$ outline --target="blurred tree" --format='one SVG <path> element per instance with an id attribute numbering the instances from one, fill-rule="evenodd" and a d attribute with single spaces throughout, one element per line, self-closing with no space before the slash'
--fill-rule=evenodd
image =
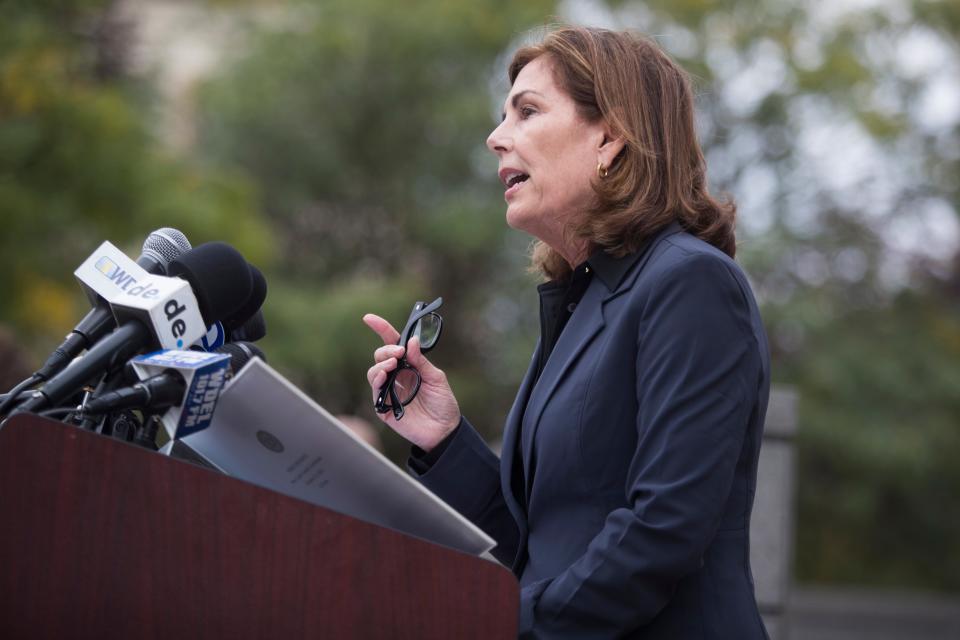
<path id="1" fill-rule="evenodd" d="M 201 91 L 200 151 L 217 163 L 234 162 L 259 180 L 263 205 L 283 247 L 278 273 L 285 284 L 272 290 L 267 316 L 272 332 L 266 343 L 273 360 L 333 412 L 373 414 L 365 376 L 377 338 L 359 321 L 364 312 L 375 312 L 400 325 L 415 301 L 444 296 L 445 332 L 434 357 L 454 381 L 464 410 L 493 437 L 499 430 L 533 343 L 528 331 L 520 366 L 499 369 L 502 347 L 489 329 L 490 284 L 504 264 L 505 227 L 494 158 L 483 146 L 496 106 L 487 95 L 493 62 L 518 31 L 542 18 L 552 3 L 451 3 L 438 0 L 401 4 L 377 0 L 333 0 L 322 3 L 294 3 L 287 18 L 245 34 L 249 45 L 233 67 Z M 387 447 L 399 459 L 406 448 L 390 439 Z M 521 244 L 515 273 L 523 274 Z"/>
<path id="2" fill-rule="evenodd" d="M 713 3 L 651 0 L 644 2 L 610 2 L 601 19 L 650 33 L 697 76 L 702 136 L 714 185 L 732 192 L 740 204 L 739 257 L 751 275 L 760 298 L 774 354 L 774 378 L 797 386 L 801 401 L 797 574 L 800 580 L 960 589 L 960 506 L 955 459 L 960 452 L 960 380 L 957 374 L 960 297 L 960 186 L 960 5 L 953 1 L 921 0 L 904 3 L 797 3 L 780 0 L 739 0 Z"/>
<path id="3" fill-rule="evenodd" d="M 960 315 L 944 313 L 942 302 L 930 291 L 905 290 L 880 312 L 870 308 L 841 314 L 826 328 L 812 332 L 805 342 L 803 358 L 790 358 L 780 374 L 794 381 L 803 391 L 803 427 L 800 437 L 800 528 L 797 541 L 797 566 L 803 579 L 901 587 L 908 584 L 946 590 L 958 590 L 957 540 L 960 535 L 960 509 L 956 509 L 960 474 L 955 458 L 960 450 L 960 368 Z"/>
<path id="4" fill-rule="evenodd" d="M 920 0 L 908 5 L 851 8 L 761 0 L 712 3 L 651 1 L 564 5 L 570 18 L 633 27 L 652 34 L 698 78 L 704 142 L 715 186 L 732 191 L 742 204 L 741 253 L 765 305 L 778 380 L 798 385 L 807 426 L 801 437 L 800 578 L 810 580 L 917 584 L 957 590 L 959 526 L 954 518 L 925 516 L 943 511 L 944 492 L 956 478 L 943 451 L 959 452 L 955 430 L 960 383 L 948 370 L 957 325 L 945 321 L 957 306 L 956 237 L 943 239 L 938 229 L 957 229 L 958 119 L 931 118 L 931 95 L 956 68 L 958 9 L 955 3 Z M 298 295 L 324 300 L 324 323 L 304 323 L 307 306 L 279 324 L 297 338 L 297 368 L 310 373 L 312 389 L 339 411 L 369 404 L 364 385 L 342 385 L 343 376 L 361 380 L 371 342 L 344 359 L 342 347 L 364 331 L 350 314 L 379 309 L 401 321 L 408 305 L 400 280 L 421 298 L 447 293 L 451 326 L 436 357 L 448 369 L 466 411 L 494 436 L 530 350 L 535 315 L 516 235 L 505 235 L 489 163 L 478 145 L 492 123 L 477 86 L 514 30 L 542 18 L 547 7 L 525 7 L 529 14 L 427 2 L 403 8 L 370 1 L 298 8 L 291 27 L 266 34 L 229 76 L 208 87 L 203 146 L 219 159 L 237 159 L 262 182 L 265 205 L 285 240 L 285 268 Z M 330 326 L 335 338 L 309 341 L 306 333 Z M 889 560 L 895 539 L 913 542 Z M 875 522 L 887 523 L 883 534 L 870 529 Z M 336 283 L 310 287 L 306 279 Z M 915 367 L 899 379 L 889 373 Z M 906 501 L 914 518 L 902 518 Z M 938 322 L 937 334 L 922 329 Z"/>
<path id="5" fill-rule="evenodd" d="M 15 326 L 22 343 L 33 345 L 38 353 L 52 348 L 53 340 L 69 330 L 81 316 L 87 303 L 70 274 L 104 238 L 112 241 L 135 257 L 143 240 L 151 230 L 165 225 L 181 229 L 196 243 L 220 238 L 235 244 L 254 262 L 269 262 L 272 252 L 271 235 L 255 207 L 255 187 L 242 175 L 175 158 L 164 152 L 150 128 L 149 89 L 126 75 L 130 23 L 119 17 L 115 3 L 102 0 L 67 0 L 56 2 L 4 2 L 0 27 L 0 214 L 4 226 L 0 264 L 0 322 Z"/>
<path id="6" fill-rule="evenodd" d="M 264 345 L 271 362 L 334 412 L 373 414 L 364 376 L 376 340 L 359 320 L 369 310 L 401 323 L 415 300 L 444 295 L 447 326 L 435 358 L 449 375 L 465 412 L 495 438 L 529 357 L 536 331 L 536 299 L 524 270 L 526 238 L 506 230 L 493 157 L 482 147 L 505 92 L 505 55 L 527 27 L 544 21 L 554 4 L 352 1 L 251 3 L 286 7 L 266 22 L 253 20 L 243 38 L 243 53 L 201 92 L 199 137 L 192 160 L 163 153 L 150 127 L 150 88 L 128 77 L 127 45 L 135 29 L 111 1 L 83 0 L 33 3 L 6 1 L 0 28 L 0 213 L 4 224 L 0 318 L 34 339 L 69 328 L 85 303 L 66 275 L 105 237 L 136 254 L 138 241 L 155 226 L 178 226 L 197 242 L 218 237 L 234 242 L 255 261 L 268 260 L 275 237 L 279 256 L 266 270 L 271 287 L 266 311 L 271 332 Z M 957 471 L 960 384 L 954 364 L 960 348 L 960 260 L 957 256 L 960 158 L 959 90 L 960 5 L 950 0 L 863 3 L 791 2 L 784 0 L 562 2 L 562 18 L 649 32 L 696 77 L 702 137 L 715 190 L 729 190 L 740 203 L 740 258 L 750 273 L 764 308 L 778 381 L 797 385 L 801 398 L 798 570 L 801 580 L 960 588 Z M 394 438 L 387 448 L 398 461 L 406 449 Z"/>
<path id="7" fill-rule="evenodd" d="M 960 383 L 952 367 L 960 337 L 955 319 L 960 291 L 960 260 L 956 260 L 960 121 L 942 106 L 956 90 L 960 4 L 935 0 L 857 5 L 759 0 L 563 2 L 563 18 L 649 32 L 696 76 L 702 137 L 715 190 L 730 190 L 741 205 L 740 254 L 765 308 L 778 381 L 797 385 L 802 401 L 798 576 L 803 580 L 960 588 L 955 469 Z M 435 358 L 448 371 L 466 413 L 495 437 L 534 342 L 536 313 L 520 235 L 506 232 L 490 159 L 481 147 L 505 87 L 495 87 L 493 105 L 483 99 L 486 77 L 503 77 L 503 47 L 523 29 L 546 18 L 549 3 L 506 6 L 422 2 L 411 6 L 368 0 L 295 5 L 287 25 L 256 34 L 248 54 L 203 93 L 202 150 L 220 162 L 237 162 L 260 181 L 264 206 L 282 241 L 284 289 L 271 300 L 273 353 L 322 401 L 336 411 L 370 411 L 363 373 L 375 342 L 358 320 L 367 309 L 401 322 L 413 300 L 445 295 L 448 328 Z M 405 447 L 393 441 L 393 455 L 401 459 Z"/>

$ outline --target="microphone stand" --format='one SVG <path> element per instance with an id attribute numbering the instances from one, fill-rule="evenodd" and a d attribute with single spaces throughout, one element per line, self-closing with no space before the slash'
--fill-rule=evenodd
<path id="1" fill-rule="evenodd" d="M 140 424 L 133 438 L 133 443 L 143 447 L 154 451 L 158 450 L 156 440 L 160 424 L 160 417 L 154 413 L 149 415 L 145 415 L 143 420 Z"/>
<path id="2" fill-rule="evenodd" d="M 119 412 L 108 414 L 105 427 L 105 431 L 108 426 L 110 432 L 105 434 L 117 439 L 128 442 L 135 442 L 136 433 L 141 429 L 142 425 L 140 421 L 132 411 L 128 410 L 123 410 Z"/>

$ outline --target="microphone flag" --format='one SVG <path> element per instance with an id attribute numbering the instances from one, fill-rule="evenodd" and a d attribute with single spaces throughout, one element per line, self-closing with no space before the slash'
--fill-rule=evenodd
<path id="1" fill-rule="evenodd" d="M 130 361 L 138 377 L 142 380 L 171 369 L 183 376 L 186 384 L 186 390 L 182 403 L 169 408 L 160 418 L 171 441 L 201 431 L 210 425 L 219 396 L 226 382 L 231 356 L 226 354 L 189 350 L 165 350 L 139 356 Z"/>
<path id="2" fill-rule="evenodd" d="M 93 302 L 98 294 L 109 302 L 118 326 L 126 319 L 138 319 L 151 328 L 160 347 L 164 349 L 181 349 L 198 341 L 207 334 L 207 327 L 200 313 L 196 297 L 189 283 L 182 279 L 151 274 L 138 265 L 110 242 L 106 241 L 78 267 L 74 273 Z"/>

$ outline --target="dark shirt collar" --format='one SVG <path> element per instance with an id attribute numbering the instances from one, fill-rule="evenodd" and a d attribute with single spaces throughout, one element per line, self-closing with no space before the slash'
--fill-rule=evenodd
<path id="1" fill-rule="evenodd" d="M 566 292 L 572 288 L 577 289 L 585 289 L 587 284 L 592 276 L 593 268 L 588 259 L 578 265 L 571 273 L 569 277 L 562 280 L 552 280 L 544 282 L 537 286 L 538 291 L 542 295 L 559 295 L 561 298 Z"/>
<path id="2" fill-rule="evenodd" d="M 619 258 L 612 256 L 603 249 L 598 249 L 592 253 L 586 263 L 593 268 L 595 274 L 612 293 L 617 288 L 629 270 L 643 254 L 650 243 L 648 238 L 638 250 Z"/>
<path id="3" fill-rule="evenodd" d="M 647 241 L 638 251 L 619 258 L 613 257 L 602 249 L 597 249 L 590 257 L 575 268 L 569 278 L 560 281 L 552 280 L 540 284 L 537 288 L 541 295 L 563 295 L 574 282 L 595 274 L 611 292 L 615 290 L 625 275 L 640 257 L 648 245 Z"/>
<path id="4" fill-rule="evenodd" d="M 598 249 L 592 253 L 586 262 L 594 271 L 603 284 L 612 292 L 618 288 L 626 275 L 637 262 L 646 254 L 659 238 L 667 236 L 682 230 L 680 224 L 674 221 L 657 232 L 650 235 L 644 239 L 636 251 L 618 258 L 611 255 L 602 249 Z"/>
<path id="5" fill-rule="evenodd" d="M 662 230 L 647 237 L 641 244 L 636 251 L 621 257 L 614 257 L 601 248 L 595 250 L 588 259 L 578 265 L 569 278 L 562 281 L 551 280 L 538 285 L 538 290 L 542 293 L 549 293 L 556 289 L 565 290 L 570 286 L 571 282 L 585 277 L 590 278 L 594 273 L 606 287 L 611 292 L 615 291 L 629 271 L 650 248 L 656 239 L 682 229 L 677 222 L 673 222 Z"/>

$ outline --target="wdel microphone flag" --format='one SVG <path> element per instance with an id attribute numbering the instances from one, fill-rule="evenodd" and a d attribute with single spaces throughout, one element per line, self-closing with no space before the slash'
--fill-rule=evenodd
<path id="1" fill-rule="evenodd" d="M 166 350 L 140 356 L 130 361 L 138 377 L 143 380 L 160 373 L 173 369 L 183 377 L 187 387 L 181 404 L 169 408 L 160 418 L 171 440 L 195 433 L 209 426 L 213 416 L 217 401 L 226 381 L 231 356 L 227 354 L 188 350 Z"/>

